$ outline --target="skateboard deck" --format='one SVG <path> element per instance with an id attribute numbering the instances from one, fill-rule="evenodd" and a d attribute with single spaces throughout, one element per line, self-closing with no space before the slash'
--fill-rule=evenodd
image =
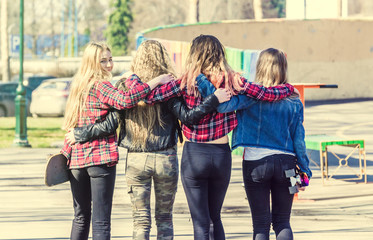
<path id="1" fill-rule="evenodd" d="M 67 159 L 64 155 L 59 153 L 60 154 L 55 154 L 47 157 L 47 164 L 45 174 L 45 185 L 48 186 L 52 186 L 63 183 L 69 180 L 68 170 L 67 163 Z"/>

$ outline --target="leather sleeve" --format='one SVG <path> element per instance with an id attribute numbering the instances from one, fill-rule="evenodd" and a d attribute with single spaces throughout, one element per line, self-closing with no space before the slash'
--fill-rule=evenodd
<path id="1" fill-rule="evenodd" d="M 169 99 L 167 103 L 168 104 L 168 108 L 182 123 L 186 125 L 190 125 L 197 124 L 201 118 L 202 118 L 207 114 L 211 113 L 215 111 L 219 104 L 218 98 L 213 94 L 212 94 L 208 96 L 201 102 L 201 104 L 197 106 L 192 109 L 189 109 L 186 105 L 184 99 L 181 97 Z"/>
<path id="2" fill-rule="evenodd" d="M 115 111 L 111 111 L 107 116 L 105 120 L 99 123 L 97 123 L 82 127 L 78 127 L 74 128 L 74 135 L 76 142 L 82 143 L 88 141 L 92 139 L 96 139 L 103 136 L 108 136 L 113 134 L 117 128 L 118 126 L 118 122 L 117 115 Z"/>

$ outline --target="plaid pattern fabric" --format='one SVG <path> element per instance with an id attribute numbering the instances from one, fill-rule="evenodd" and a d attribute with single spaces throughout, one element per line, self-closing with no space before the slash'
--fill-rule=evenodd
<path id="1" fill-rule="evenodd" d="M 177 81 L 171 81 L 163 85 L 157 87 L 152 90 L 143 100 L 145 103 L 149 104 L 153 104 L 157 103 L 164 102 L 174 97 L 179 97 L 186 93 L 180 89 L 180 85 L 181 81 L 179 80 L 175 80 Z M 138 84 L 142 82 L 141 81 L 135 74 L 136 78 L 135 77 L 126 80 L 125 84 L 128 88 L 129 86 L 133 87 Z"/>
<path id="2" fill-rule="evenodd" d="M 123 92 L 113 87 L 110 82 L 98 82 L 90 91 L 87 99 L 86 108 L 83 113 L 78 122 L 77 127 L 89 125 L 104 120 L 110 109 L 114 108 L 119 109 L 129 108 L 133 107 L 149 93 L 150 89 L 149 85 L 138 81 L 136 76 L 130 76 L 129 79 L 135 81 L 136 85 L 127 92 Z M 89 166 L 107 164 L 110 166 L 115 165 L 118 161 L 117 137 L 115 132 L 113 135 L 92 140 L 88 142 L 71 145 L 67 144 L 65 139 L 64 147 L 61 151 L 69 160 L 69 168 L 81 168 Z"/>
<path id="3" fill-rule="evenodd" d="M 266 88 L 260 85 L 250 82 L 246 79 L 242 77 L 241 78 L 241 79 L 244 85 L 243 86 L 243 90 L 238 93 L 240 94 L 244 94 L 248 96 L 252 97 L 258 100 L 267 101 L 271 102 L 285 98 L 291 95 L 294 91 L 294 86 L 291 86 L 293 85 L 287 83 L 283 85 L 273 86 L 275 87 Z"/>
<path id="4" fill-rule="evenodd" d="M 234 112 L 226 113 L 222 113 L 214 112 L 216 113 L 208 114 L 203 118 L 202 118 L 197 125 L 193 125 L 187 126 L 182 123 L 182 129 L 185 137 L 192 142 L 209 142 L 220 138 L 226 135 L 237 126 L 237 120 Z M 181 80 L 176 80 L 155 88 L 151 93 L 147 95 L 144 101 L 149 104 L 166 101 L 173 97 L 183 96 L 187 106 L 191 109 L 194 107 L 199 105 L 203 99 L 199 97 L 187 93 L 186 89 L 180 89 Z M 269 101 L 275 101 L 289 96 L 294 92 L 294 87 L 289 84 L 268 88 L 252 83 L 243 78 L 242 77 L 243 85 L 243 90 L 238 94 L 244 94 L 260 100 Z M 136 84 L 140 83 L 140 79 L 132 78 L 128 84 L 132 86 Z M 205 79 L 202 78 L 208 79 L 202 73 L 197 78 L 197 83 Z"/>
<path id="5" fill-rule="evenodd" d="M 241 78 L 242 84 L 242 88 L 243 88 L 240 92 L 236 92 L 236 94 L 239 94 L 248 96 L 253 98 L 257 100 L 273 102 L 273 101 L 280 100 L 289 96 L 294 92 L 294 87 L 290 84 L 287 83 L 282 85 L 275 86 L 267 88 L 252 82 L 249 82 L 246 78 L 242 77 Z M 199 74 L 196 79 L 198 87 L 199 86 L 203 86 L 204 81 L 209 81 L 209 79 L 203 74 Z M 225 86 L 220 86 L 223 87 Z"/>
<path id="6" fill-rule="evenodd" d="M 198 125 L 193 125 L 185 126 L 187 125 L 182 125 L 183 134 L 189 141 L 194 142 L 207 142 L 215 140 L 221 138 L 226 135 L 231 131 L 237 126 L 237 121 L 235 112 L 226 113 L 222 113 L 214 112 L 213 114 L 208 114 L 203 118 L 199 121 Z M 193 95 L 189 95 L 185 93 L 183 96 L 185 100 L 187 106 L 190 108 L 197 106 L 201 103 L 202 99 L 201 97 L 196 97 Z"/>
<path id="7" fill-rule="evenodd" d="M 206 115 L 197 125 L 192 125 L 188 127 L 182 123 L 182 129 L 185 137 L 189 140 L 193 142 L 207 142 L 218 139 L 226 135 L 236 127 L 237 123 L 236 116 L 234 112 L 230 113 L 221 113 L 215 112 L 215 113 Z M 148 104 L 152 104 L 166 101 L 174 97 L 183 96 L 187 106 L 191 109 L 201 103 L 203 99 L 187 93 L 184 89 L 180 89 L 181 80 L 176 80 L 155 88 L 152 92 L 148 94 L 144 101 Z M 127 84 L 131 85 L 134 84 L 130 82 Z"/>

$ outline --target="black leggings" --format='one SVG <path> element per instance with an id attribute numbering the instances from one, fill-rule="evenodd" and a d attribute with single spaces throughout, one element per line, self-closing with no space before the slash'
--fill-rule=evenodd
<path id="1" fill-rule="evenodd" d="M 276 240 L 293 240 L 293 235 L 290 223 L 290 218 L 293 199 L 293 195 L 289 193 L 290 180 L 285 175 L 284 171 L 295 168 L 296 157 L 290 155 L 280 154 L 278 155 L 272 155 L 256 161 L 251 161 L 243 160 L 243 177 L 247 196 L 251 210 L 254 230 L 253 240 L 270 240 L 269 235 L 271 222 L 276 235 Z M 272 211 L 270 207 L 270 202 L 272 202 Z"/>
<path id="2" fill-rule="evenodd" d="M 193 222 L 195 240 L 209 240 L 209 235 L 210 223 L 212 224 L 213 230 L 214 240 L 220 240 L 225 239 L 225 234 L 220 215 L 226 192 L 230 181 L 232 160 L 230 148 L 228 144 L 210 144 L 185 142 L 181 162 L 181 178 L 188 203 Z"/>

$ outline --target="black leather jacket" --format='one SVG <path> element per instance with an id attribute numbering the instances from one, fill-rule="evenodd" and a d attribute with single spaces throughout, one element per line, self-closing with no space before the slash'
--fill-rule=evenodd
<path id="1" fill-rule="evenodd" d="M 207 114 L 216 111 L 216 109 L 219 104 L 217 97 L 212 93 L 210 96 L 206 97 L 200 105 L 190 110 L 186 105 L 182 97 L 177 98 L 173 98 L 161 104 L 161 117 L 166 127 L 162 128 L 159 124 L 153 127 L 152 131 L 154 135 L 159 136 L 156 142 L 154 142 L 147 140 L 146 145 L 144 149 L 136 149 L 131 143 L 131 134 L 127 134 L 125 130 L 125 126 L 122 125 L 120 129 L 118 145 L 127 149 L 131 152 L 150 152 L 159 151 L 173 147 L 177 144 L 177 137 L 179 136 L 182 142 L 182 135 L 178 120 L 179 119 L 183 124 L 188 125 L 197 124 L 200 119 Z M 116 110 L 111 112 L 104 121 L 87 126 L 74 128 L 74 135 L 76 142 L 85 142 L 95 138 L 111 135 L 114 133 L 118 126 L 118 115 L 122 118 L 125 110 L 121 110 L 117 114 Z M 121 121 L 123 125 L 125 121 Z"/>

